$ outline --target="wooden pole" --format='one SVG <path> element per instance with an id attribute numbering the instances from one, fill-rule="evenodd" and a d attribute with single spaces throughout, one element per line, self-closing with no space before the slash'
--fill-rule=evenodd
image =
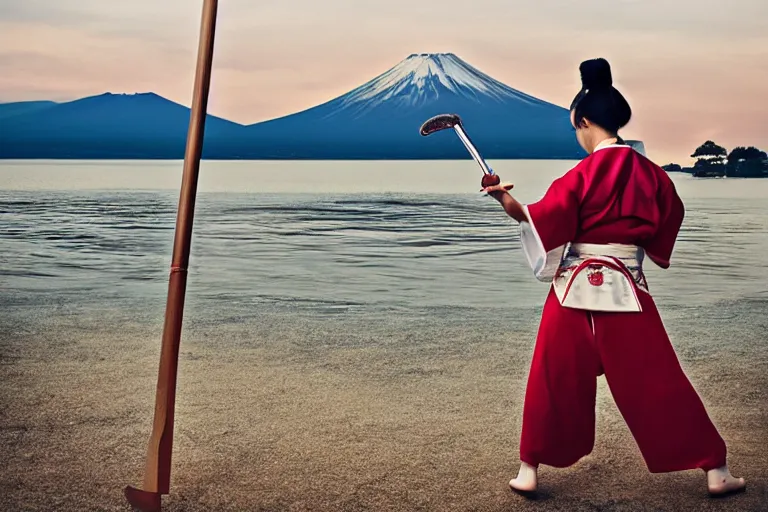
<path id="1" fill-rule="evenodd" d="M 157 384 L 153 427 L 148 446 L 143 486 L 143 490 L 128 486 L 124 491 L 126 498 L 133 507 L 145 512 L 155 512 L 161 510 L 161 495 L 169 492 L 178 361 L 193 223 L 194 211 L 210 84 L 218 0 L 203 0 L 203 8 L 193 95 L 175 232 Z"/>

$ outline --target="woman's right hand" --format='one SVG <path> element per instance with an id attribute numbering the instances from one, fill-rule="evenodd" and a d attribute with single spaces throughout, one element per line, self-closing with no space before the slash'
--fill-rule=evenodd
<path id="1" fill-rule="evenodd" d="M 486 187 L 480 190 L 496 198 L 499 194 L 505 193 L 513 188 L 515 186 L 511 183 L 501 183 L 488 187 Z"/>
<path id="2" fill-rule="evenodd" d="M 485 174 L 482 179 L 481 184 L 481 191 L 484 192 L 498 200 L 504 193 L 513 188 L 514 185 L 510 183 L 501 183 L 500 177 L 497 175 Z"/>
<path id="3" fill-rule="evenodd" d="M 483 189 L 496 185 L 500 184 L 500 177 L 495 174 L 484 174 L 481 183 L 482 190 Z"/>

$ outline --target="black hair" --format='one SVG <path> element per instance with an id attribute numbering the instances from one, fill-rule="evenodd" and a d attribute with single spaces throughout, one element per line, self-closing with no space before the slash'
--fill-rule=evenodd
<path id="1" fill-rule="evenodd" d="M 574 111 L 574 122 L 577 127 L 585 118 L 609 132 L 616 133 L 629 122 L 632 113 L 629 104 L 620 92 L 613 87 L 611 71 L 609 63 L 603 57 L 582 62 L 579 68 L 582 82 L 582 88 L 573 100 L 569 110 Z"/>

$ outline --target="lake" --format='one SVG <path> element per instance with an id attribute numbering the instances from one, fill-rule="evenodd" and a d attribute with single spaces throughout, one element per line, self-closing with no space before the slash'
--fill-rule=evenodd
<path id="1" fill-rule="evenodd" d="M 534 280 L 521 252 L 517 227 L 493 200 L 478 193 L 481 171 L 472 160 L 460 161 L 352 162 L 276 161 L 203 161 L 200 175 L 187 297 L 192 310 L 214 322 L 232 309 L 309 315 L 348 314 L 458 315 L 486 311 L 493 314 L 527 314 L 542 305 L 548 286 Z M 55 304 L 70 308 L 121 310 L 135 317 L 157 319 L 164 309 L 182 161 L 4 161 L 0 163 L 0 252 L 2 256 L 0 303 L 5 308 Z M 663 308 L 711 307 L 724 300 L 768 296 L 768 279 L 762 270 L 768 247 L 768 180 L 700 179 L 677 173 L 673 178 L 688 210 L 669 271 L 647 264 L 651 291 Z M 522 202 L 539 199 L 553 179 L 570 169 L 574 161 L 493 161 L 489 163 L 504 180 L 516 183 L 514 193 Z"/>

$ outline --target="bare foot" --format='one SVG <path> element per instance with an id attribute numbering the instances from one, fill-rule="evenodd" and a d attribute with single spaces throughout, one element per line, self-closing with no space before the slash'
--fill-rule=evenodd
<path id="1" fill-rule="evenodd" d="M 535 494 L 537 490 L 537 468 L 522 461 L 518 474 L 516 478 L 512 479 L 509 483 L 511 490 L 525 496 L 529 496 Z"/>
<path id="2" fill-rule="evenodd" d="M 731 475 L 727 466 L 722 467 L 714 470 L 707 471 L 708 490 L 710 495 L 715 496 L 724 496 L 733 493 L 743 491 L 746 486 L 744 478 L 737 478 Z"/>

